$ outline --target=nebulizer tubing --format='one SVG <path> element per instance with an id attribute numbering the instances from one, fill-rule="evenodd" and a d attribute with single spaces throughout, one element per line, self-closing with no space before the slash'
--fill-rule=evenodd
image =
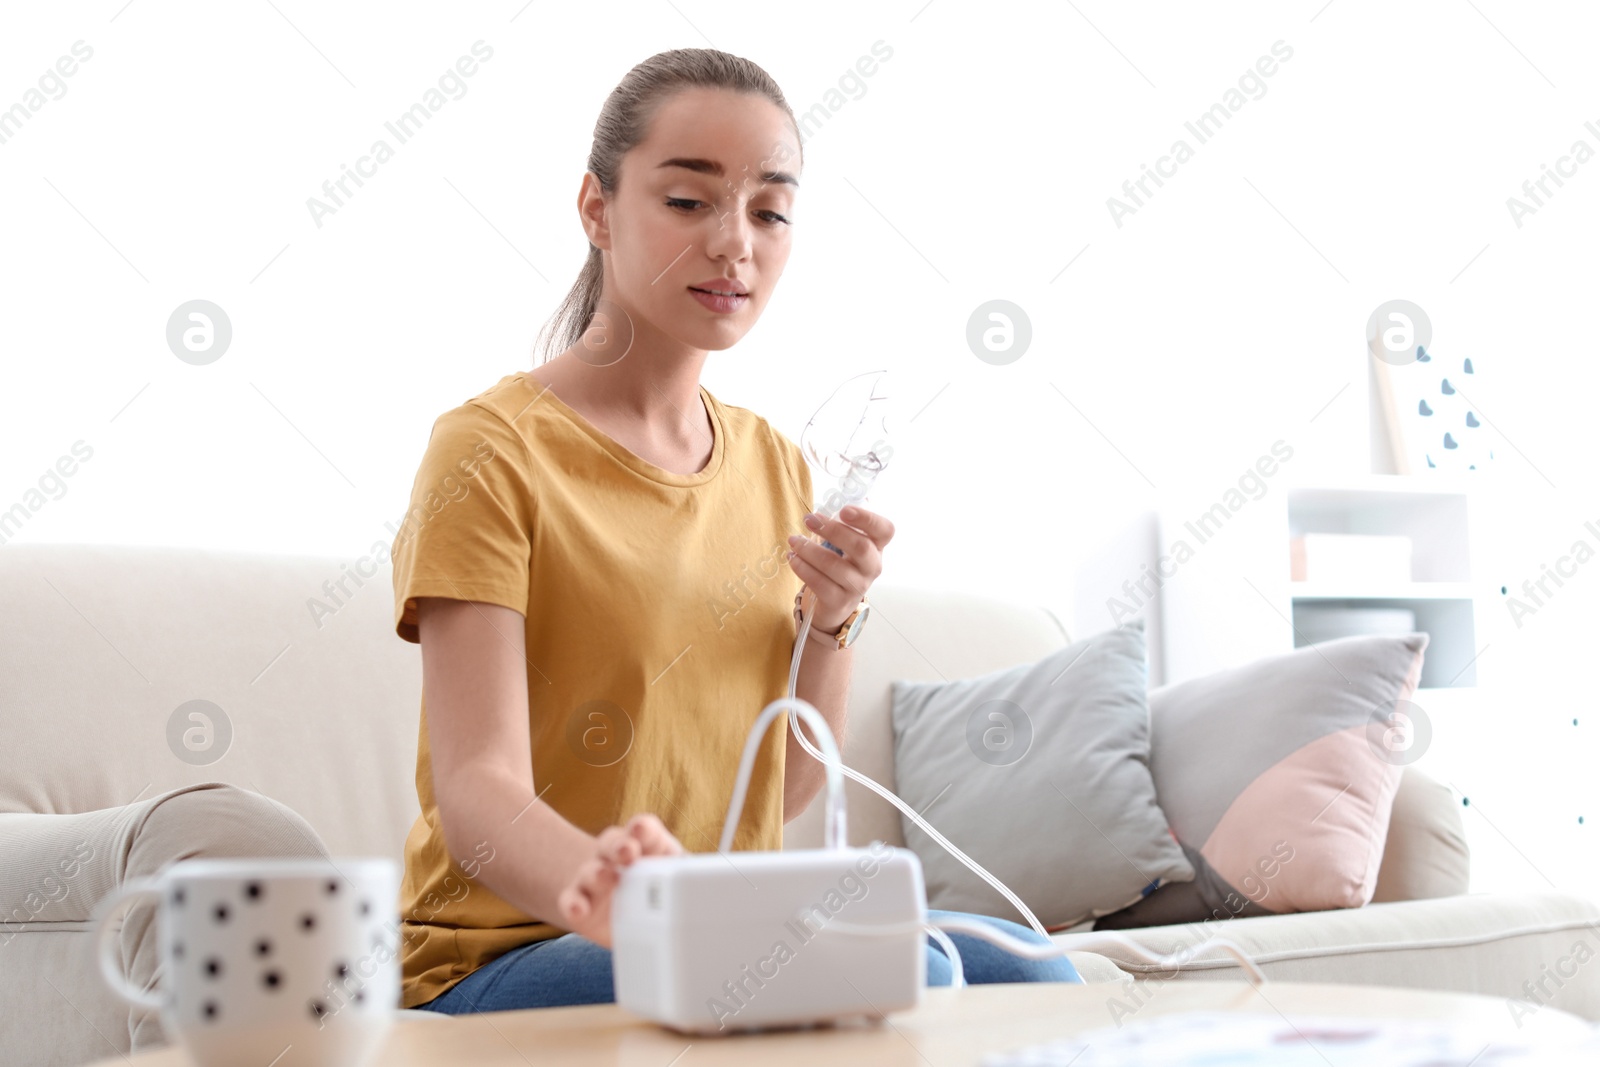
<path id="1" fill-rule="evenodd" d="M 823 758 L 827 779 L 826 817 L 828 848 L 844 848 L 845 798 L 842 773 L 843 765 L 835 739 L 826 721 L 813 705 L 792 695 L 772 701 L 766 706 L 750 730 L 741 759 L 734 791 L 719 844 L 719 852 L 726 853 L 730 850 L 747 791 L 749 779 L 760 744 L 772 720 L 784 710 L 788 710 L 793 721 L 803 718 L 811 723 L 823 740 L 827 753 Z"/>
<path id="2" fill-rule="evenodd" d="M 952 986 L 964 985 L 964 974 L 959 962 L 959 955 L 945 933 L 959 933 L 988 941 L 1024 958 L 1042 960 L 1065 955 L 1072 952 L 1112 947 L 1119 948 L 1142 961 L 1163 969 L 1179 970 L 1195 953 L 1189 952 L 1163 955 L 1154 953 L 1126 936 L 1110 932 L 1100 932 L 1092 939 L 1078 939 L 1066 944 L 1054 942 L 1042 945 L 1023 941 L 987 923 L 972 919 L 949 918 L 933 923 L 907 922 L 901 923 L 857 924 L 831 919 L 820 931 L 866 936 L 898 935 L 921 928 L 940 942 L 952 963 Z M 1252 986 L 1259 986 L 1267 981 L 1265 974 L 1240 946 L 1225 938 L 1211 938 L 1207 943 L 1231 955 L 1241 968 Z"/>
<path id="3" fill-rule="evenodd" d="M 1026 904 L 1008 887 L 946 838 L 917 812 L 894 794 L 870 778 L 840 763 L 843 774 L 867 787 L 891 803 L 942 847 L 1004 896 L 1039 934 L 1049 937 L 1048 932 Z M 791 666 L 789 690 L 792 700 L 796 688 L 800 658 L 810 627 L 816 604 L 814 600 L 804 613 L 797 640 Z M 831 816 L 825 828 L 825 848 L 847 848 L 843 799 L 837 806 L 837 825 Z M 826 764 L 827 759 L 801 731 L 799 716 L 791 716 L 791 727 L 803 749 Z M 832 743 L 831 731 L 827 736 L 828 743 Z"/>
<path id="4" fill-rule="evenodd" d="M 1047 940 L 1050 934 L 1009 888 L 958 849 L 884 788 L 844 765 L 835 738 L 823 715 L 810 703 L 792 695 L 769 703 L 751 728 L 741 759 L 735 787 L 718 849 L 725 853 L 730 850 L 760 743 L 774 718 L 784 710 L 789 711 L 791 727 L 807 750 L 824 763 L 826 775 L 825 849 L 847 848 L 844 779 L 845 774 L 873 788 L 905 812 L 946 849 L 1003 893 Z M 886 936 L 921 930 L 938 942 L 952 966 L 952 987 L 965 985 L 964 970 L 960 955 L 947 933 L 959 933 L 985 940 L 1023 958 L 1041 960 L 1067 955 L 1071 952 L 1113 947 L 1162 969 L 1179 970 L 1191 954 L 1156 954 L 1121 934 L 1101 931 L 1093 938 L 1075 938 L 1069 945 L 1049 940 L 1045 945 L 1022 941 L 989 924 L 977 920 L 951 917 L 932 922 L 857 924 L 831 919 L 818 933 L 838 933 L 865 936 Z M 1211 938 L 1209 943 L 1236 959 L 1253 987 L 1266 982 L 1266 975 L 1237 944 L 1225 938 Z M 797 727 L 802 720 L 811 725 L 821 740 L 823 751 L 815 750 Z M 802 626 L 791 673 L 791 692 L 810 618 L 808 612 Z"/>
<path id="5" fill-rule="evenodd" d="M 1039 934 L 1048 937 L 1048 931 L 1022 900 L 1008 887 L 946 838 L 917 812 L 890 791 L 873 780 L 841 763 L 843 774 L 867 787 L 892 804 L 942 847 L 1005 897 Z M 837 490 L 832 491 L 817 512 L 833 519 L 846 505 L 862 500 L 885 466 L 885 457 L 875 447 L 860 455 L 848 457 L 850 467 Z M 790 700 L 795 700 L 800 661 L 809 633 L 817 602 L 815 598 L 803 613 L 792 656 L 788 690 Z M 830 812 L 825 829 L 824 848 L 845 848 L 847 843 L 843 798 L 834 811 L 830 800 Z M 803 733 L 800 717 L 791 713 L 790 726 L 803 749 L 826 764 L 828 760 Z M 842 551 L 824 540 L 823 546 L 842 555 Z"/>
<path id="6" fill-rule="evenodd" d="M 1013 891 L 945 837 L 900 798 L 870 778 L 844 765 L 831 727 L 812 704 L 796 696 L 799 666 L 817 603 L 815 598 L 802 614 L 791 662 L 787 695 L 766 705 L 748 735 L 718 851 L 729 852 L 742 810 L 759 745 L 774 717 L 787 708 L 790 728 L 803 749 L 825 765 L 827 794 L 824 818 L 824 849 L 848 848 L 844 777 L 848 776 L 887 800 L 948 852 L 1005 897 L 1039 935 L 1049 940 L 1049 931 Z M 1068 946 L 1052 941 L 1042 945 L 1021 941 L 988 924 L 953 917 L 933 923 L 859 925 L 831 920 L 826 929 L 871 936 L 921 929 L 941 945 L 952 964 L 952 985 L 964 985 L 964 973 L 959 954 L 946 932 L 957 932 L 984 939 L 1026 959 L 1048 959 L 1075 951 L 1114 946 L 1156 966 L 1178 968 L 1184 960 L 1178 955 L 1157 955 L 1120 934 L 1104 932 L 1092 939 L 1076 939 Z M 884 466 L 884 458 L 874 449 L 848 458 L 849 468 L 840 485 L 816 511 L 832 519 L 845 505 L 862 500 Z M 1210 943 L 1234 956 L 1254 986 L 1266 981 L 1265 975 L 1241 948 L 1227 939 L 1217 938 Z M 802 720 L 813 727 L 824 748 L 820 751 L 801 730 Z M 843 551 L 824 540 L 823 546 L 843 556 Z"/>

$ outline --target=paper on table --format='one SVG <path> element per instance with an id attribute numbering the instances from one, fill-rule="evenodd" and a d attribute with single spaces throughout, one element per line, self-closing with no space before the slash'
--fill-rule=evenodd
<path id="1" fill-rule="evenodd" d="M 1538 1064 L 1545 1067 L 1600 1063 L 1600 1029 L 1583 1041 L 1504 1037 L 1494 1030 L 1454 1021 L 1403 1020 L 1322 1016 L 1290 1016 L 1237 1012 L 1193 1012 L 1162 1016 L 1148 1022 L 1091 1030 L 1075 1037 L 987 1055 L 982 1067 L 1198 1067 L 1327 1067 L 1328 1063 L 1366 1067 L 1504 1067 Z"/>

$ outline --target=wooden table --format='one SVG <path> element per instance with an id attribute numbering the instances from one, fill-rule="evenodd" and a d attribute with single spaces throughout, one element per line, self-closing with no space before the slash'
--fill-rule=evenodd
<path id="1" fill-rule="evenodd" d="M 807 1030 L 700 1038 L 679 1035 L 633 1016 L 614 1004 L 487 1013 L 431 1019 L 400 1018 L 373 1063 L 385 1067 L 436 1067 L 459 1064 L 494 1067 L 614 1064 L 629 1067 L 703 1067 L 759 1063 L 764 1067 L 868 1064 L 885 1067 L 949 1067 L 978 1064 L 985 1054 L 1056 1039 L 1114 1024 L 1112 997 L 1123 1002 L 1123 1026 L 1134 1026 L 1166 1013 L 1207 1010 L 1453 1020 L 1484 1027 L 1505 1038 L 1568 1037 L 1589 1027 L 1581 1019 L 1548 1007 L 1523 1017 L 1520 1031 L 1503 998 L 1365 986 L 1270 983 L 1256 991 L 1242 981 L 1183 980 L 1145 983 L 1138 997 L 1144 1001 L 1130 1017 L 1125 1011 L 1139 1004 L 1125 983 L 1031 983 L 929 988 L 919 1009 L 892 1014 L 883 1020 Z M 191 1067 L 181 1047 L 173 1046 L 133 1057 L 101 1060 L 95 1067 Z M 1346 1058 L 1333 1048 L 1327 1052 L 1333 1067 L 1346 1067 Z"/>

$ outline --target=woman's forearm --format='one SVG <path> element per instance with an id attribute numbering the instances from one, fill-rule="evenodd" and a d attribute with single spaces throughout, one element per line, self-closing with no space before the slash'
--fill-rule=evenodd
<path id="1" fill-rule="evenodd" d="M 814 623 L 807 637 L 796 682 L 796 696 L 814 705 L 828 723 L 841 750 L 844 746 L 847 723 L 847 703 L 853 656 L 853 649 L 837 649 L 837 641 Z M 792 728 L 787 732 L 783 820 L 786 824 L 803 812 L 824 785 L 826 772 L 822 762 L 803 749 Z M 807 737 L 820 751 L 821 747 L 813 732 L 808 730 Z M 835 632 L 841 623 L 831 627 Z"/>
<path id="2" fill-rule="evenodd" d="M 596 854 L 598 840 L 572 824 L 542 800 L 537 800 L 527 783 L 488 770 L 453 790 L 446 783 L 438 798 L 446 845 L 451 857 L 470 878 L 533 918 L 560 925 L 557 896 L 572 880 L 580 864 Z M 450 899 L 461 900 L 473 890 L 470 882 L 459 895 L 452 893 Z"/>

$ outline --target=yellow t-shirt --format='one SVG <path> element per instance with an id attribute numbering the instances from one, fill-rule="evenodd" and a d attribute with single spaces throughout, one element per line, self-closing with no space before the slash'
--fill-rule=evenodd
<path id="1" fill-rule="evenodd" d="M 811 509 L 812 478 L 797 446 L 752 411 L 723 404 L 700 387 L 715 432 L 711 458 L 703 470 L 686 476 L 655 467 L 604 434 L 528 374 L 516 372 L 436 420 L 392 552 L 397 634 L 419 642 L 415 597 L 435 596 L 505 605 L 524 614 L 533 782 L 538 797 L 590 835 L 641 812 L 655 813 L 690 852 L 716 851 L 749 727 L 767 704 L 785 694 L 796 629 L 792 601 L 801 584 L 785 560 L 788 534 L 807 535 L 802 516 Z M 422 812 L 407 836 L 401 892 L 403 1007 L 426 1003 L 484 964 L 519 945 L 564 934 L 566 929 L 520 911 L 473 878 L 505 842 L 478 842 L 459 863 L 448 856 L 435 800 L 424 699 L 419 728 L 416 785 Z M 768 729 L 755 766 L 733 848 L 770 851 L 781 847 L 786 719 Z"/>

